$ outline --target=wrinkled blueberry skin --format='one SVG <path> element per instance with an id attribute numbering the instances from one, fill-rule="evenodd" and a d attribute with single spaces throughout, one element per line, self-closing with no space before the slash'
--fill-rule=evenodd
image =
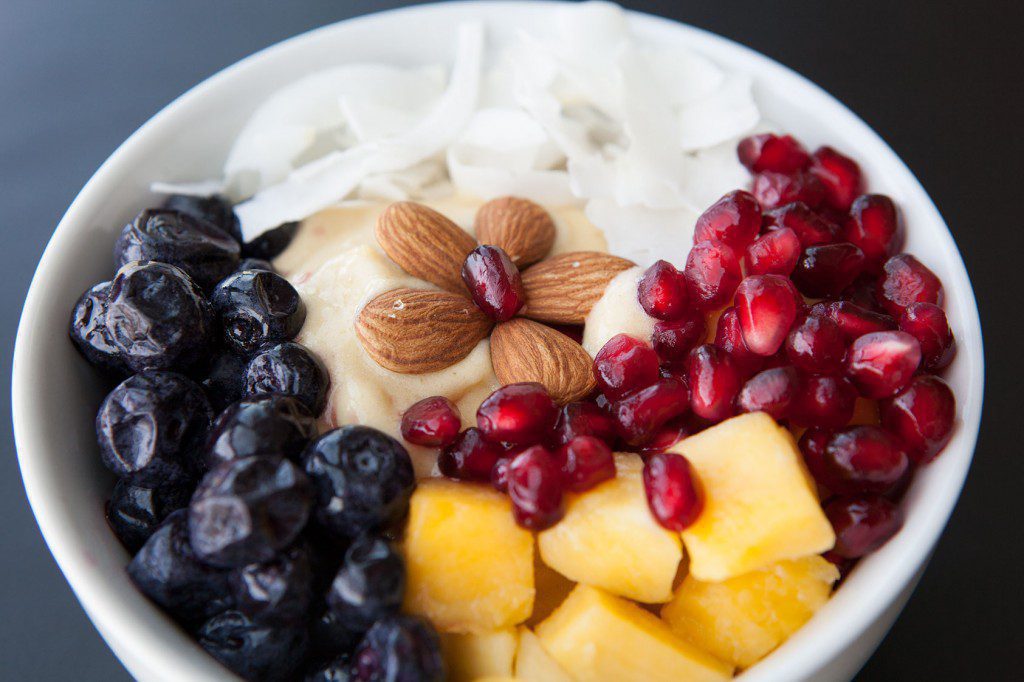
<path id="1" fill-rule="evenodd" d="M 255 622 L 283 625 L 291 624 L 304 627 L 312 599 L 312 574 L 308 549 L 300 543 L 286 551 L 270 562 L 249 565 L 231 572 L 229 582 L 236 608 Z"/>
<path id="2" fill-rule="evenodd" d="M 219 228 L 207 222 L 177 211 L 163 208 L 150 208 L 142 211 L 124 227 L 115 245 L 116 265 L 120 267 L 131 261 L 148 260 L 171 264 L 183 270 L 201 287 L 207 291 L 238 267 L 240 248 L 238 242 Z"/>
<path id="3" fill-rule="evenodd" d="M 190 375 L 195 378 L 206 394 L 214 410 L 218 414 L 244 396 L 243 389 L 244 377 L 249 360 L 229 350 L 220 349 L 191 371 Z"/>
<path id="4" fill-rule="evenodd" d="M 229 275 L 215 287 L 210 297 L 210 302 L 219 322 L 225 345 L 243 355 L 250 355 L 294 338 L 301 329 L 306 317 L 306 309 L 298 293 L 286 279 L 272 272 L 264 270 L 246 270 Z"/>
<path id="5" fill-rule="evenodd" d="M 288 222 L 261 234 L 250 242 L 243 244 L 242 253 L 245 257 L 272 260 L 282 253 L 292 241 L 299 228 L 299 222 Z"/>
<path id="6" fill-rule="evenodd" d="M 363 632 L 352 629 L 342 622 L 335 613 L 321 601 L 309 625 L 309 661 L 313 667 L 323 665 L 341 656 L 348 656 L 363 637 Z"/>
<path id="7" fill-rule="evenodd" d="M 322 667 L 309 674 L 305 678 L 305 682 L 349 682 L 352 680 L 350 659 L 348 655 L 341 655 Z"/>
<path id="8" fill-rule="evenodd" d="M 120 269 L 111 286 L 106 314 L 106 326 L 109 337 L 130 370 L 140 372 L 152 369 L 186 369 L 194 365 L 208 350 L 209 341 L 213 336 L 213 314 L 208 302 L 193 281 L 181 270 L 165 263 L 132 261 Z"/>
<path id="9" fill-rule="evenodd" d="M 196 451 L 205 441 L 213 413 L 200 387 L 184 376 L 175 373 L 154 371 L 132 376 L 113 389 L 104 400 L 96 417 L 96 431 L 102 461 L 112 472 L 141 486 L 163 486 L 180 485 L 194 478 L 198 470 Z"/>
<path id="10" fill-rule="evenodd" d="M 308 520 L 312 504 L 312 490 L 309 480 L 297 466 L 290 461 L 259 457 L 251 457 L 223 463 L 207 473 L 200 482 L 189 505 L 188 521 L 190 541 L 197 556 L 206 563 L 227 568 L 269 561 L 296 539 Z"/>
<path id="11" fill-rule="evenodd" d="M 267 260 L 256 258 L 243 258 L 240 262 L 236 271 L 255 270 L 263 270 L 271 272 L 276 272 L 276 271 L 272 264 Z"/>
<path id="12" fill-rule="evenodd" d="M 187 505 L 192 492 L 191 486 L 185 485 L 159 487 L 153 488 L 137 486 L 124 479 L 120 479 L 115 486 L 111 497 L 106 506 L 106 516 L 108 523 L 127 550 L 133 554 L 139 550 L 169 514 Z"/>
<path id="13" fill-rule="evenodd" d="M 304 627 L 284 626 L 254 622 L 239 611 L 232 610 L 216 615 L 201 626 L 196 634 L 200 645 L 225 666 L 246 680 L 259 682 L 289 679 L 300 670 L 307 646 L 307 636 Z"/>
<path id="14" fill-rule="evenodd" d="M 212 468 L 220 463 L 255 456 L 290 459 L 297 461 L 311 439 L 317 435 L 316 420 L 305 405 L 293 397 L 275 394 L 268 394 L 244 399 L 231 405 L 218 416 L 211 428 L 204 455 L 205 466 Z"/>
<path id="15" fill-rule="evenodd" d="M 415 481 L 411 459 L 403 445 L 388 435 L 367 426 L 347 426 L 328 432 L 312 443 L 303 455 L 304 468 L 313 483 L 316 493 L 316 515 L 321 524 L 338 536 L 352 538 L 367 532 L 374 532 L 393 526 L 405 518 Z"/>
<path id="16" fill-rule="evenodd" d="M 287 342 L 273 347 L 258 354 L 251 360 L 247 368 L 244 383 L 244 393 L 248 395 L 256 395 L 268 393 L 277 393 L 294 396 L 305 404 L 317 416 L 322 412 L 326 403 L 327 390 L 329 386 L 329 376 L 323 363 L 305 347 L 293 342 Z"/>
<path id="17" fill-rule="evenodd" d="M 395 615 L 377 622 L 369 631 L 358 647 L 353 657 L 352 679 L 361 682 L 423 682 L 443 680 L 445 675 L 438 634 L 427 621 L 419 617 L 404 615 Z"/>
<path id="18" fill-rule="evenodd" d="M 230 202 L 220 195 L 214 195 L 202 197 L 176 194 L 168 197 L 163 204 L 163 208 L 174 210 L 192 217 L 212 224 L 231 236 L 238 244 L 242 242 L 239 223 Z"/>
<path id="19" fill-rule="evenodd" d="M 112 282 L 103 282 L 92 287 L 83 293 L 73 308 L 69 328 L 69 335 L 78 350 L 86 360 L 98 368 L 116 375 L 125 375 L 127 371 L 119 349 L 114 342 L 106 326 L 107 310 Z"/>
<path id="20" fill-rule="evenodd" d="M 188 540 L 187 513 L 184 509 L 171 513 L 143 546 L 128 565 L 127 572 L 139 590 L 187 627 L 198 624 L 213 615 L 231 607 L 231 603 L 227 582 L 227 573 L 202 563 L 196 557 Z"/>
<path id="21" fill-rule="evenodd" d="M 326 597 L 329 606 L 343 622 L 364 630 L 368 629 L 378 620 L 397 613 L 400 609 L 404 595 L 406 580 L 404 561 L 386 540 L 371 536 L 363 536 L 355 541 L 346 552 L 344 563 L 336 576 Z"/>

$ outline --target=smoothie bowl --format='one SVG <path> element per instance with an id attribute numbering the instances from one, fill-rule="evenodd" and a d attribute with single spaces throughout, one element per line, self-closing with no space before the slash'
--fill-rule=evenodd
<path id="1" fill-rule="evenodd" d="M 927 195 L 902 163 L 862 122 L 815 86 L 755 53 L 698 30 L 602 4 L 461 3 L 405 9 L 325 27 L 261 52 L 196 87 L 147 123 L 104 164 L 72 205 L 43 256 L 26 303 L 14 359 L 14 420 L 25 487 L 49 546 L 87 612 L 126 667 L 139 679 L 527 679 L 531 680 L 846 679 L 854 674 L 898 615 L 953 508 L 972 456 L 980 416 L 983 368 L 979 323 L 969 281 L 951 237 Z"/>

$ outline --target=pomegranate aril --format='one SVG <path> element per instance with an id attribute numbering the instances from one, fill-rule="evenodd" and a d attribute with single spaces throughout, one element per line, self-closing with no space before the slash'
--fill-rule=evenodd
<path id="1" fill-rule="evenodd" d="M 615 421 L 609 413 L 593 402 L 574 402 L 566 405 L 562 408 L 555 426 L 552 441 L 556 447 L 567 443 L 579 436 L 592 436 L 603 440 L 608 443 L 614 443 L 617 434 Z"/>
<path id="2" fill-rule="evenodd" d="M 729 354 L 715 345 L 705 344 L 691 351 L 687 364 L 687 373 L 690 390 L 690 408 L 698 416 L 716 423 L 734 414 L 734 402 L 743 382 L 740 372 Z"/>
<path id="3" fill-rule="evenodd" d="M 659 428 L 672 419 L 685 413 L 689 407 L 689 394 L 686 386 L 681 380 L 669 378 L 659 380 L 652 385 L 630 394 L 614 404 L 613 409 L 617 424 L 619 435 L 630 445 L 640 445 L 651 439 Z"/>
<path id="4" fill-rule="evenodd" d="M 866 269 L 858 278 L 841 292 L 837 299 L 850 302 L 872 312 L 884 314 L 883 310 L 877 301 L 877 274 Z"/>
<path id="5" fill-rule="evenodd" d="M 490 479 L 491 485 L 500 492 L 504 493 L 508 493 L 508 481 L 510 466 L 512 461 L 510 457 L 503 457 L 496 462 L 491 470 Z"/>
<path id="6" fill-rule="evenodd" d="M 898 319 L 903 310 L 914 303 L 924 302 L 942 306 L 943 291 L 941 282 L 936 275 L 911 254 L 899 254 L 886 261 L 879 276 L 877 292 L 878 301 L 886 311 Z"/>
<path id="7" fill-rule="evenodd" d="M 838 325 L 827 317 L 812 315 L 807 316 L 792 328 L 786 338 L 785 349 L 787 356 L 794 366 L 802 371 L 812 374 L 833 374 L 842 370 L 846 346 L 846 341 Z"/>
<path id="8" fill-rule="evenodd" d="M 736 254 L 731 247 L 719 241 L 707 240 L 694 245 L 689 252 L 684 270 L 690 304 L 699 309 L 706 311 L 721 307 L 731 299 L 742 277 L 741 265 Z"/>
<path id="9" fill-rule="evenodd" d="M 925 463 L 935 458 L 951 439 L 955 416 L 955 399 L 952 391 L 947 384 L 938 377 L 926 375 L 916 377 L 905 389 L 896 395 L 880 402 L 879 411 L 882 425 L 902 443 L 915 463 Z"/>
<path id="10" fill-rule="evenodd" d="M 845 372 L 863 397 L 874 399 L 886 398 L 898 392 L 907 386 L 920 364 L 921 358 L 920 344 L 913 336 L 901 331 L 886 331 L 868 334 L 860 337 L 854 341 L 847 355 Z"/>
<path id="11" fill-rule="evenodd" d="M 802 202 L 794 202 L 765 213 L 764 218 L 764 226 L 770 231 L 788 228 L 794 232 L 803 248 L 832 243 L 837 240 L 840 229 L 836 224 L 826 219 Z"/>
<path id="12" fill-rule="evenodd" d="M 773 355 L 781 347 L 802 303 L 798 293 L 788 278 L 777 275 L 754 275 L 746 278 L 741 282 L 736 291 L 736 308 L 740 327 L 746 347 L 753 353 L 763 356 Z"/>
<path id="13" fill-rule="evenodd" d="M 869 333 L 895 330 L 897 326 L 895 320 L 888 315 L 877 313 L 847 301 L 829 301 L 818 303 L 811 307 L 810 312 L 811 316 L 826 318 L 835 323 L 843 334 L 848 342 Z"/>
<path id="14" fill-rule="evenodd" d="M 695 433 L 695 429 L 690 419 L 684 417 L 680 419 L 675 419 L 659 428 L 651 439 L 637 449 L 641 455 L 649 455 L 664 452 L 685 438 Z"/>
<path id="15" fill-rule="evenodd" d="M 618 334 L 610 339 L 596 355 L 593 365 L 594 376 L 601 391 L 611 399 L 615 400 L 628 393 L 636 391 L 652 384 L 659 378 L 659 361 L 657 353 L 646 342 L 625 334 Z"/>
<path id="16" fill-rule="evenodd" d="M 646 460 L 642 476 L 648 505 L 654 518 L 662 527 L 675 532 L 679 532 L 691 526 L 699 517 L 704 507 L 704 493 L 698 477 L 690 463 L 683 455 L 671 453 L 654 454 Z"/>
<path id="17" fill-rule="evenodd" d="M 782 173 L 792 173 L 806 167 L 811 161 L 811 157 L 799 142 L 789 135 L 777 135 L 766 133 L 747 137 L 740 141 L 737 147 L 737 155 L 741 163 L 752 172 L 772 171 Z"/>
<path id="18" fill-rule="evenodd" d="M 819 207 L 825 199 L 825 187 L 818 178 L 803 170 L 791 175 L 766 171 L 755 175 L 753 183 L 753 194 L 761 206 L 767 210 L 795 202 L 802 202 L 813 209 Z"/>
<path id="19" fill-rule="evenodd" d="M 604 441 L 590 436 L 578 436 L 560 448 L 555 455 L 563 476 L 563 483 L 566 490 L 577 493 L 584 492 L 607 480 L 615 477 L 616 471 L 613 453 Z"/>
<path id="20" fill-rule="evenodd" d="M 825 449 L 824 459 L 830 473 L 843 484 L 845 491 L 885 493 L 900 481 L 909 465 L 909 460 L 900 443 L 881 428 L 869 425 L 863 425 L 844 429 L 833 434 Z"/>
<path id="21" fill-rule="evenodd" d="M 742 251 L 756 238 L 761 228 L 762 217 L 761 208 L 754 196 L 747 191 L 737 190 L 725 195 L 698 217 L 695 225 L 694 244 L 709 240 L 721 241 L 737 252 Z"/>
<path id="22" fill-rule="evenodd" d="M 857 391 L 849 381 L 841 377 L 823 375 L 803 377 L 800 393 L 795 401 L 790 420 L 801 427 L 839 428 L 849 423 L 855 412 Z"/>
<path id="23" fill-rule="evenodd" d="M 714 345 L 723 350 L 731 356 L 737 369 L 744 377 L 748 377 L 760 369 L 764 361 L 762 357 L 751 352 L 743 339 L 738 316 L 735 306 L 731 306 L 723 311 L 718 319 L 715 337 Z"/>
<path id="24" fill-rule="evenodd" d="M 482 245 L 473 250 L 467 257 L 462 267 L 462 277 L 477 307 L 494 320 L 505 321 L 512 318 L 525 304 L 526 298 L 519 271 L 506 253 L 499 247 Z"/>
<path id="25" fill-rule="evenodd" d="M 748 246 L 745 253 L 745 261 L 748 274 L 775 274 L 783 276 L 790 275 L 798 262 L 801 252 L 801 244 L 795 232 L 791 228 L 783 227 L 765 233 Z"/>
<path id="26" fill-rule="evenodd" d="M 832 435 L 832 431 L 822 428 L 809 428 L 801 437 L 798 442 L 798 446 L 806 466 L 817 484 L 828 492 L 836 492 L 837 488 L 842 489 L 842 484 L 832 474 L 825 461 L 825 450 Z"/>
<path id="27" fill-rule="evenodd" d="M 543 446 L 533 446 L 523 451 L 514 458 L 509 466 L 507 481 L 507 489 L 512 501 L 514 518 L 519 525 L 529 530 L 540 531 L 552 526 L 564 516 L 564 503 L 562 474 L 557 462 L 551 453 Z"/>
<path id="28" fill-rule="evenodd" d="M 825 513 L 833 527 L 836 535 L 836 543 L 832 552 L 840 557 L 851 559 L 862 557 L 884 545 L 901 528 L 903 520 L 899 507 L 891 501 L 879 495 L 866 494 L 862 495 L 835 498 L 825 506 Z"/>
<path id="29" fill-rule="evenodd" d="M 921 346 L 922 356 L 922 365 L 925 369 L 933 371 L 944 368 L 950 364 L 956 352 L 956 343 L 942 307 L 929 303 L 913 303 L 904 310 L 899 319 L 899 328 L 915 337 Z"/>
<path id="30" fill-rule="evenodd" d="M 452 443 L 459 434 L 461 426 L 461 416 L 457 407 L 447 397 L 435 396 L 418 401 L 404 412 L 401 423 L 401 432 L 404 439 L 413 444 L 430 447 L 443 447 Z"/>
<path id="31" fill-rule="evenodd" d="M 792 274 L 793 281 L 803 295 L 813 298 L 818 298 L 838 295 L 860 275 L 865 265 L 864 253 L 856 246 L 848 242 L 835 243 L 810 247 L 804 250 Z"/>
<path id="32" fill-rule="evenodd" d="M 539 443 L 548 436 L 558 417 L 559 411 L 544 387 L 538 383 L 518 383 L 508 385 L 498 389 L 483 401 L 477 412 L 477 425 L 487 439 L 495 443 L 506 443 L 523 446 Z"/>
<path id="33" fill-rule="evenodd" d="M 849 210 L 856 196 L 860 193 L 862 185 L 862 176 L 858 164 L 848 157 L 828 146 L 824 146 L 815 151 L 809 172 L 820 180 L 825 188 L 825 199 L 828 205 L 835 210 L 845 212 Z"/>
<path id="34" fill-rule="evenodd" d="M 798 372 L 792 367 L 778 367 L 761 371 L 748 380 L 741 389 L 736 400 L 738 410 L 743 413 L 756 412 L 764 412 L 777 420 L 787 419 L 800 390 Z"/>
<path id="35" fill-rule="evenodd" d="M 857 197 L 850 210 L 850 216 L 844 227 L 844 239 L 858 246 L 864 254 L 870 267 L 874 268 L 898 251 L 900 244 L 899 222 L 896 207 L 890 198 L 884 195 L 871 194 Z"/>
<path id="36" fill-rule="evenodd" d="M 438 467 L 442 474 L 450 478 L 473 481 L 489 481 L 493 467 L 506 453 L 502 446 L 487 440 L 478 428 L 470 428 L 459 435 L 451 444 L 442 451 L 438 458 Z"/>
<path id="37" fill-rule="evenodd" d="M 646 271 L 638 284 L 638 301 L 648 315 L 660 320 L 675 320 L 688 312 L 688 302 L 686 280 L 682 273 L 667 261 L 659 260 Z"/>
<path id="38" fill-rule="evenodd" d="M 673 321 L 660 321 L 655 324 L 652 336 L 652 345 L 658 356 L 663 362 L 674 363 L 685 361 L 689 351 L 704 340 L 707 332 L 704 316 L 695 311 L 685 313 L 681 318 Z"/>

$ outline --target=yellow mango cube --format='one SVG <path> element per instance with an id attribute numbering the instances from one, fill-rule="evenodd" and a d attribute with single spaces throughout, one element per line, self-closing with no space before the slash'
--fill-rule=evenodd
<path id="1" fill-rule="evenodd" d="M 544 650 L 577 682 L 697 682 L 725 680 L 731 678 L 732 666 L 676 636 L 666 624 L 639 606 L 597 588 L 579 585 L 553 614 L 536 628 L 536 634 Z"/>
<path id="2" fill-rule="evenodd" d="M 687 577 L 670 602 L 662 610 L 662 617 L 680 637 L 741 668 L 749 667 L 768 654 L 806 623 L 830 597 L 833 585 L 840 577 L 835 566 L 819 556 L 809 556 L 801 559 L 777 562 L 768 567 L 717 583 L 699 581 L 692 576 Z"/>
<path id="3" fill-rule="evenodd" d="M 488 486 L 437 479 L 420 481 L 412 497 L 403 548 L 407 571 L 407 584 L 404 608 L 406 612 L 425 616 L 442 632 L 481 633 L 517 625 L 527 619 L 532 612 L 535 592 L 533 536 L 514 522 L 509 499 Z"/>
<path id="4" fill-rule="evenodd" d="M 515 663 L 515 678 L 532 682 L 573 682 L 573 678 L 547 653 L 534 633 L 527 628 L 521 627 L 519 633 L 519 646 Z"/>
<path id="5" fill-rule="evenodd" d="M 513 663 L 517 650 L 519 634 L 515 628 L 510 627 L 490 632 L 475 634 L 441 633 L 441 645 L 447 671 L 447 679 L 451 682 L 473 682 L 485 677 L 510 678 L 513 674 Z"/>
<path id="6" fill-rule="evenodd" d="M 685 455 L 695 468 L 705 493 L 705 507 L 697 521 L 681 534 L 689 557 L 689 573 L 699 580 L 717 582 L 765 567 L 777 561 L 819 554 L 833 547 L 835 539 L 832 528 L 821 508 L 811 480 L 792 435 L 765 413 L 752 413 L 734 417 L 676 444 L 671 450 Z"/>

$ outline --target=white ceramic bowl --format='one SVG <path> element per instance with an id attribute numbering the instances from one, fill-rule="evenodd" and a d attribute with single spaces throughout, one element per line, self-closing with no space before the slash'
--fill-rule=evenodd
<path id="1" fill-rule="evenodd" d="M 66 329 L 71 306 L 85 287 L 111 276 L 111 248 L 118 230 L 133 214 L 156 199 L 147 189 L 150 180 L 183 180 L 216 176 L 231 140 L 254 106 L 273 90 L 310 70 L 357 60 L 403 63 L 450 62 L 455 25 L 463 19 L 484 18 L 491 36 L 506 39 L 518 28 L 550 25 L 555 3 L 470 2 L 421 6 L 362 17 L 315 30 L 262 51 L 211 77 L 166 107 L 118 148 L 84 187 L 57 228 L 41 260 L 26 301 L 15 349 L 13 380 L 13 415 L 20 464 L 30 501 L 49 547 L 87 613 L 126 668 L 140 680 L 213 680 L 230 676 L 133 587 L 123 571 L 128 557 L 104 522 L 102 504 L 112 485 L 97 456 L 92 420 L 104 389 L 67 340 Z M 900 159 L 868 126 L 828 94 L 790 70 L 753 51 L 712 34 L 660 18 L 632 13 L 629 20 L 637 35 L 653 44 L 683 43 L 731 69 L 752 74 L 763 114 L 810 145 L 831 143 L 854 156 L 864 169 L 872 190 L 889 194 L 899 203 L 910 229 L 907 247 L 940 276 L 945 286 L 947 311 L 960 351 L 947 376 L 959 402 L 959 423 L 951 442 L 939 459 L 919 472 L 905 498 L 906 521 L 903 530 L 880 550 L 861 562 L 829 603 L 787 643 L 742 676 L 744 680 L 848 679 L 859 669 L 898 615 L 926 564 L 960 492 L 975 446 L 982 402 L 983 364 L 980 324 L 970 282 L 951 235 L 925 191 Z"/>

